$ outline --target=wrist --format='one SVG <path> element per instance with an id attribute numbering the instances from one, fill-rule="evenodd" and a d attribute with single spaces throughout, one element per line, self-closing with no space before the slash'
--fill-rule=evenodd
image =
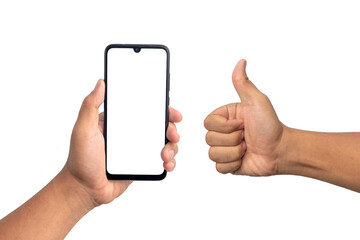
<path id="1" fill-rule="evenodd" d="M 77 181 L 71 174 L 65 166 L 60 172 L 54 179 L 54 184 L 56 184 L 56 189 L 58 190 L 70 211 L 77 215 L 81 217 L 93 209 L 95 205 L 90 195 L 80 182 Z"/>
<path id="2" fill-rule="evenodd" d="M 279 146 L 279 152 L 277 162 L 277 173 L 278 175 L 287 174 L 296 174 L 300 171 L 301 167 L 300 160 L 300 152 L 297 151 L 297 143 L 298 143 L 297 139 L 300 130 L 295 129 L 284 126 L 283 133 Z"/>

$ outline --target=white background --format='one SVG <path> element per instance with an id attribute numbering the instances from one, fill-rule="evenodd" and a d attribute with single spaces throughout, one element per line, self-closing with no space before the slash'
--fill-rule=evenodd
<path id="1" fill-rule="evenodd" d="M 0 6 L 0 45 L 1 101 L 0 174 L 1 197 L 0 217 L 4 216 L 30 198 L 58 173 L 66 161 L 71 131 L 83 98 L 93 89 L 98 78 L 103 78 L 103 51 L 108 43 L 158 43 L 168 45 L 171 53 L 171 105 L 182 111 L 185 120 L 177 126 L 181 136 L 176 169 L 162 182 L 136 182 L 120 197 L 110 204 L 95 209 L 82 219 L 68 235 L 68 239 L 206 239 L 359 239 L 360 194 L 315 180 L 292 176 L 280 176 L 261 178 L 222 175 L 216 172 L 213 162 L 208 159 L 203 120 L 210 111 L 222 104 L 239 101 L 231 82 L 231 71 L 239 58 L 248 59 L 248 76 L 259 88 L 269 96 L 282 122 L 291 127 L 321 131 L 360 131 L 359 91 L 360 61 L 359 8 L 356 1 L 250 1 L 97 1 L 62 1 L 56 4 L 51 1 L 1 1 Z"/>

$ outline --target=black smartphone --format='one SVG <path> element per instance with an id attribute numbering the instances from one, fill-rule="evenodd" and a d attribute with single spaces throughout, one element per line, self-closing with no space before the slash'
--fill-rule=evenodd
<path id="1" fill-rule="evenodd" d="M 160 154 L 162 149 L 167 142 L 166 133 L 168 122 L 169 94 L 170 77 L 169 68 L 170 60 L 169 49 L 163 45 L 135 44 L 111 44 L 105 48 L 105 65 L 104 78 L 106 88 L 104 106 L 104 128 L 106 163 L 106 174 L 108 179 L 117 180 L 161 180 L 165 178 L 166 174 Z"/>

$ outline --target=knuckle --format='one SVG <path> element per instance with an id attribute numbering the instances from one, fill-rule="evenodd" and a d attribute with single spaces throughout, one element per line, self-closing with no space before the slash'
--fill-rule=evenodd
<path id="1" fill-rule="evenodd" d="M 210 145 L 211 141 L 211 133 L 209 132 L 207 132 L 205 138 L 206 143 L 209 145 Z"/>
<path id="2" fill-rule="evenodd" d="M 237 75 L 233 75 L 233 83 L 238 86 L 242 86 L 243 84 L 242 85 L 243 81 L 242 81 L 244 77 L 244 76 L 236 74 Z"/>
<path id="3" fill-rule="evenodd" d="M 89 132 L 85 129 L 79 125 L 77 124 L 75 124 L 75 125 L 72 132 L 71 137 L 72 140 L 77 141 L 78 141 L 85 138 L 89 138 L 90 136 Z"/>
<path id="4" fill-rule="evenodd" d="M 215 164 L 217 165 L 215 166 L 217 171 L 220 173 L 222 173 L 222 169 L 223 170 L 221 166 L 219 164 Z"/>
<path id="5" fill-rule="evenodd" d="M 215 161 L 216 158 L 214 157 L 216 157 L 214 148 L 212 147 L 210 147 L 208 154 L 210 159 L 214 161 Z"/>
<path id="6" fill-rule="evenodd" d="M 91 105 L 92 100 L 90 95 L 89 95 L 84 98 L 86 99 L 84 99 L 82 104 L 84 105 L 82 106 L 86 106 L 86 107 Z"/>
<path id="7" fill-rule="evenodd" d="M 175 154 L 177 154 L 178 150 L 178 145 L 175 143 L 174 142 L 173 147 Z"/>
<path id="8" fill-rule="evenodd" d="M 266 101 L 270 101 L 269 100 L 268 96 L 259 90 L 258 90 L 256 95 L 256 99 L 260 102 L 262 103 Z"/>
<path id="9" fill-rule="evenodd" d="M 269 97 L 265 94 L 263 93 L 261 93 L 261 98 L 262 96 L 263 101 L 270 101 Z"/>
<path id="10" fill-rule="evenodd" d="M 216 164 L 216 170 L 220 173 L 224 174 L 227 173 L 226 169 L 221 165 L 220 164 Z"/>
<path id="11" fill-rule="evenodd" d="M 207 116 L 204 121 L 204 126 L 207 130 L 208 129 L 209 123 L 209 116 Z"/>
<path id="12" fill-rule="evenodd" d="M 230 125 L 226 125 L 224 131 L 225 129 L 225 133 L 232 133 L 233 132 L 235 127 L 229 124 Z"/>

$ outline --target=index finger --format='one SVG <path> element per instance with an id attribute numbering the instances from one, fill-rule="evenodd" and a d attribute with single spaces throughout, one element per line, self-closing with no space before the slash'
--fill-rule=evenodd
<path id="1" fill-rule="evenodd" d="M 212 131 L 224 133 L 231 133 L 235 131 L 241 130 L 244 126 L 243 121 L 238 119 L 230 119 L 230 120 L 220 115 L 216 114 L 211 114 L 206 117 L 204 124 L 205 128 L 209 131 Z"/>

